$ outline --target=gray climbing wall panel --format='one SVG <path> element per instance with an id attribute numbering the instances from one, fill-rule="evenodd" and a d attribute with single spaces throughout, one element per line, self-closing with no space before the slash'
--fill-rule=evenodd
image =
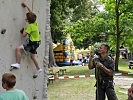
<path id="1" fill-rule="evenodd" d="M 35 67 L 33 63 L 30 58 L 29 54 L 25 55 L 24 51 L 23 53 L 22 51 L 21 69 L 12 71 L 10 72 L 15 74 L 17 78 L 17 82 L 16 87 L 17 88 L 24 90 L 28 96 L 29 96 L 30 100 L 34 100 L 33 98 L 37 98 L 35 100 L 46 100 L 47 98 L 47 72 L 47 66 L 43 61 L 46 54 L 45 53 L 47 52 L 45 46 L 46 46 L 46 42 L 45 38 L 48 37 L 46 33 L 46 23 L 48 19 L 47 14 L 47 10 L 46 10 L 49 4 L 46 3 L 48 3 L 47 0 L 27 0 L 28 4 L 33 10 L 33 12 L 35 12 L 37 16 L 37 20 L 39 24 L 39 29 L 41 33 L 41 44 L 37 51 L 38 52 L 37 57 L 40 66 L 43 70 L 43 71 L 38 78 L 34 79 L 32 77 L 34 73 L 35 69 Z M 15 54 L 15 48 L 21 44 L 25 41 L 25 38 L 22 37 L 19 30 L 26 26 L 25 19 L 25 13 L 27 12 L 26 9 L 22 8 L 21 3 L 25 1 L 26 0 L 0 0 L 0 80 L 3 73 L 8 72 L 9 72 L 10 64 L 15 63 L 16 59 Z M 0 88 L 0 94 L 3 90 L 1 85 Z M 4 28 L 5 32 L 3 35 L 1 32 Z M 0 86 L 1 84 L 1 82 L 0 81 Z"/>

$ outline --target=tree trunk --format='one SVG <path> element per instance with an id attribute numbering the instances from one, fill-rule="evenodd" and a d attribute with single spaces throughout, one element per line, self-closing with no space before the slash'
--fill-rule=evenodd
<path id="1" fill-rule="evenodd" d="M 50 32 L 50 37 L 51 37 L 49 45 L 49 67 L 57 66 L 55 62 L 54 54 L 52 42 L 52 37 Z"/>
<path id="2" fill-rule="evenodd" d="M 119 22 L 119 15 L 120 17 L 119 12 L 119 0 L 116 0 L 116 52 L 115 65 L 115 71 L 118 71 L 119 58 L 120 54 L 119 47 L 120 49 L 120 35 Z"/>
<path id="3" fill-rule="evenodd" d="M 117 42 L 116 45 L 116 52 L 115 65 L 115 71 L 118 71 L 119 58 L 120 54 L 119 47 L 120 49 L 120 34 L 118 32 L 116 42 Z"/>

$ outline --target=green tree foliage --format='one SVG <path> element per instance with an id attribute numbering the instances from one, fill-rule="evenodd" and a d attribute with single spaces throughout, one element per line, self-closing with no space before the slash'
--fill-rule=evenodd
<path id="1" fill-rule="evenodd" d="M 132 42 L 131 38 L 133 33 L 133 25 L 132 27 L 133 23 L 132 17 L 133 15 L 133 1 L 131 0 L 114 0 L 116 1 L 112 0 L 101 0 L 101 2 L 103 2 L 105 6 L 105 8 L 107 11 L 110 17 L 112 17 L 111 21 L 114 22 L 111 24 L 114 24 L 115 28 L 114 27 L 114 32 L 110 30 L 112 34 L 113 33 L 115 33 L 111 35 L 113 36 L 110 36 L 109 40 L 112 45 L 116 48 L 116 53 L 115 66 L 115 70 L 118 71 L 118 65 L 120 52 L 119 51 L 120 45 L 124 45 L 128 46 L 130 50 L 132 50 L 132 46 L 130 46 Z"/>
<path id="2" fill-rule="evenodd" d="M 76 47 L 79 48 L 86 48 L 90 45 L 95 44 L 97 42 L 102 42 L 100 41 L 104 42 L 108 40 L 107 39 L 106 37 L 108 37 L 106 33 L 105 35 L 106 31 L 110 28 L 108 27 L 107 26 L 107 22 L 105 21 L 104 20 L 101 16 L 101 18 L 98 16 L 96 16 L 90 19 L 86 18 L 87 19 L 82 19 L 77 21 L 70 26 L 65 29 L 66 33 L 70 32 Z"/>
<path id="3" fill-rule="evenodd" d="M 96 0 L 51 0 L 51 28 L 52 36 L 54 40 L 58 41 L 63 39 L 67 33 L 71 33 L 72 38 L 76 47 L 80 48 L 84 47 L 85 48 L 89 46 L 89 44 L 94 44 L 97 42 L 108 42 L 113 50 L 116 50 L 116 45 L 117 41 L 118 35 L 116 31 L 117 30 L 116 25 L 116 1 L 114 0 L 99 0 L 103 3 L 102 4 Z M 120 45 L 123 44 L 126 46 L 128 46 L 130 50 L 133 50 L 131 45 L 133 42 L 132 40 L 133 28 L 133 2 L 132 0 L 118 0 L 119 6 L 118 4 L 119 20 L 119 31 L 120 35 L 119 39 Z M 105 12 L 99 12 L 98 9 L 97 5 L 101 4 L 99 5 L 103 4 L 105 8 Z M 95 1 L 93 2 L 90 1 Z"/>
<path id="4" fill-rule="evenodd" d="M 131 0 L 101 0 L 105 8 L 105 11 L 103 12 L 96 13 L 96 15 L 95 16 L 91 16 L 91 13 L 89 13 L 91 17 L 88 17 L 79 19 L 70 26 L 66 28 L 67 33 L 68 32 L 71 32 L 72 38 L 74 39 L 74 43 L 79 47 L 85 47 L 85 45 L 89 44 L 93 44 L 100 41 L 109 43 L 111 47 L 111 49 L 116 51 L 116 72 L 118 69 L 119 53 L 119 49 L 120 45 L 128 46 L 131 52 L 133 50 L 132 46 L 133 40 L 132 41 L 133 35 L 133 12 L 133 1 Z M 78 45 L 79 44 L 81 45 Z"/>
<path id="5" fill-rule="evenodd" d="M 71 17 L 70 20 L 74 22 L 76 22 L 78 20 L 89 17 L 90 13 L 91 13 L 90 8 L 91 10 L 91 4 L 89 0 L 72 0 L 72 3 L 70 4 L 76 3 L 77 5 L 73 7 L 74 6 L 70 6 L 72 5 L 69 6 L 73 8 L 73 12 Z M 80 1 L 80 2 L 79 3 L 79 1 Z"/>
<path id="6" fill-rule="evenodd" d="M 69 33 L 71 29 L 71 27 L 76 27 L 77 24 L 77 23 L 81 25 L 78 25 L 78 27 L 82 27 L 81 23 L 79 23 L 79 21 L 81 22 L 83 18 L 84 19 L 88 18 L 89 19 L 96 14 L 96 3 L 91 4 L 93 3 L 89 0 L 51 0 L 51 24 L 50 22 L 51 26 L 51 31 L 53 40 L 56 41 L 63 40 L 63 39 L 68 31 L 63 31 L 69 29 Z M 80 40 L 83 39 L 81 35 L 79 35 L 78 39 L 79 37 L 79 41 L 75 41 L 77 45 L 81 42 Z M 78 34 L 79 34 L 84 31 L 84 29 L 83 29 L 78 32 Z M 75 31 L 79 30 L 76 28 Z M 94 2 L 97 1 L 95 0 L 94 0 Z M 70 32 L 73 34 L 75 33 Z M 80 46 L 81 45 L 77 46 L 80 47 Z M 92 7 L 93 4 L 93 9 Z M 81 37 L 80 39 L 79 36 L 80 37 L 81 36 Z"/>
<path id="7" fill-rule="evenodd" d="M 119 16 L 119 22 L 120 36 L 121 44 L 122 44 L 124 40 L 126 44 L 126 40 L 130 39 L 128 38 L 131 37 L 132 37 L 133 29 L 132 31 L 133 27 L 133 12 L 132 14 L 133 10 L 133 1 L 131 0 L 118 0 L 119 4 L 119 8 L 118 10 L 120 18 Z M 110 36 L 110 42 L 115 42 L 111 44 L 116 44 L 116 41 L 112 40 L 113 38 L 116 39 L 116 35 L 118 35 L 114 32 L 116 32 L 116 11 L 115 13 L 116 5 L 116 1 L 112 0 L 101 0 L 101 2 L 103 2 L 105 6 L 105 8 L 107 12 L 106 16 L 102 18 L 104 18 L 108 23 L 107 25 L 108 25 L 110 29 L 109 28 L 110 33 L 108 34 L 113 36 Z M 127 37 L 128 39 L 126 39 Z"/>
<path id="8" fill-rule="evenodd" d="M 51 29 L 52 37 L 54 41 L 57 41 L 62 39 L 64 35 L 63 34 L 62 30 L 64 29 L 66 23 L 69 16 L 69 14 L 70 10 L 69 12 L 68 2 L 65 0 L 51 0 L 51 8 L 50 6 L 51 11 L 50 9 L 51 16 L 50 20 L 52 21 L 50 21 Z"/>

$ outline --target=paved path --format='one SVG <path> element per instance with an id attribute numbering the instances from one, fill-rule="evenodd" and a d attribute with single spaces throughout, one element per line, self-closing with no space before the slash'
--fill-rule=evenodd
<path id="1" fill-rule="evenodd" d="M 130 88 L 132 83 L 133 83 L 133 78 L 132 78 L 125 76 L 115 76 L 114 79 L 115 85 L 121 86 L 119 87 L 122 88 L 126 88 L 126 89 Z M 125 94 L 127 94 L 127 91 L 121 90 L 122 91 L 118 91 Z"/>

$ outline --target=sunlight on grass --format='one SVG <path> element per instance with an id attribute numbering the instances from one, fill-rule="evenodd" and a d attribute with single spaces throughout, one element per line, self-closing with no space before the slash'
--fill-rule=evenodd
<path id="1" fill-rule="evenodd" d="M 90 70 L 89 71 L 88 66 L 75 66 L 71 68 L 70 66 L 67 70 L 68 70 L 66 74 L 71 75 L 83 75 L 90 74 L 94 74 L 94 70 Z"/>
<path id="2" fill-rule="evenodd" d="M 122 72 L 133 72 L 133 69 L 129 69 L 128 64 L 128 60 L 126 59 L 120 59 L 119 64 L 119 71 Z"/>
<path id="3" fill-rule="evenodd" d="M 95 90 L 96 88 L 94 87 L 95 83 L 95 78 L 93 77 L 89 78 L 84 78 L 72 79 L 56 80 L 52 83 L 54 84 L 50 83 L 48 86 L 48 100 L 95 100 Z M 66 69 L 66 73 L 64 75 L 72 76 L 77 75 L 84 75 L 89 74 L 91 75 L 95 73 L 95 70 L 90 70 L 89 71 L 88 66 L 65 66 L 63 67 L 57 67 L 51 68 L 55 71 L 59 70 L 60 69 Z M 120 87 L 116 85 L 115 88 L 116 94 L 118 98 L 118 100 L 127 100 L 127 98 L 128 98 L 126 93 L 127 89 L 121 88 Z M 128 66 L 128 60 L 122 59 L 120 59 L 119 64 L 119 72 L 133 72 L 133 69 L 129 69 Z M 128 77 L 133 77 L 133 75 L 125 75 Z M 122 91 L 126 92 L 124 93 L 120 92 Z"/>
<path id="4" fill-rule="evenodd" d="M 49 84 L 48 89 L 48 100 L 95 100 L 95 90 L 96 88 L 94 87 L 95 83 L 95 78 L 93 77 L 89 78 L 85 78 L 73 79 L 70 79 L 58 80 L 54 81 L 53 85 L 52 83 Z M 127 89 L 123 89 L 118 86 L 115 86 L 116 96 L 117 94 L 118 100 L 127 100 L 127 94 L 122 93 L 119 91 L 127 91 Z"/>
<path id="5" fill-rule="evenodd" d="M 119 87 L 120 86 L 115 86 L 115 91 L 117 95 L 118 99 L 119 100 L 127 100 L 128 96 L 127 94 L 121 92 L 119 91 L 123 91 L 127 93 L 128 89 L 124 89 Z"/>
<path id="6" fill-rule="evenodd" d="M 50 84 L 48 87 L 48 99 L 51 100 L 95 100 L 95 86 L 94 88 L 95 82 L 95 78 L 82 78 L 78 79 L 73 79 L 57 80 L 53 83 L 55 84 Z"/>
<path id="7" fill-rule="evenodd" d="M 65 75 L 73 76 L 74 75 L 84 75 L 89 74 L 90 75 L 95 73 L 94 70 L 90 70 L 89 71 L 88 66 L 66 66 L 62 67 L 54 67 L 53 70 L 66 69 L 66 71 Z"/>

